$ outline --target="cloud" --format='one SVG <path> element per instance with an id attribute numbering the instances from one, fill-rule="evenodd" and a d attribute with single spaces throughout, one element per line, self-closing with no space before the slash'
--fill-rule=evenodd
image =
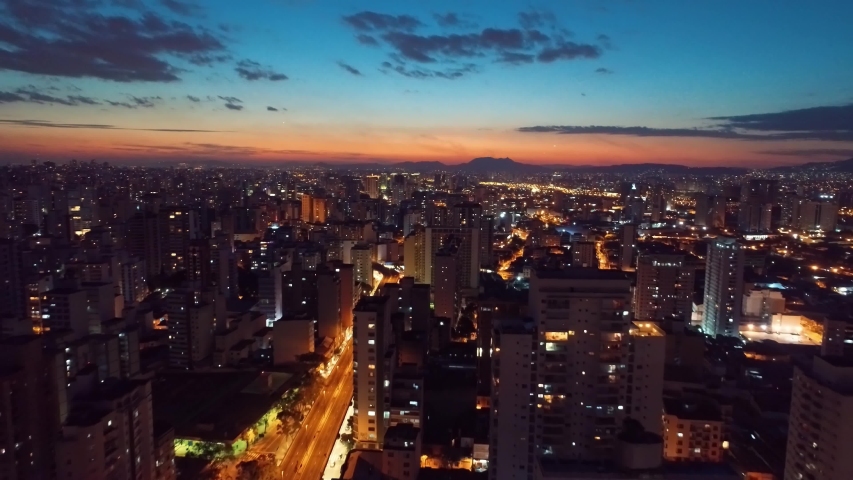
<path id="1" fill-rule="evenodd" d="M 354 67 L 343 62 L 339 61 L 340 62 L 337 62 L 340 67 L 351 74 L 357 76 L 362 76 L 362 72 L 357 69 Z"/>
<path id="2" fill-rule="evenodd" d="M 558 61 L 599 58 L 602 53 L 601 47 L 593 43 L 571 42 L 566 40 L 572 33 L 559 25 L 555 16 L 551 12 L 532 11 L 519 13 L 518 18 L 520 28 L 477 28 L 472 24 L 464 21 L 454 12 L 433 15 L 439 27 L 453 30 L 425 33 L 414 31 L 424 23 L 414 17 L 386 15 L 373 12 L 363 12 L 344 18 L 345 22 L 356 30 L 356 40 L 363 45 L 386 47 L 389 51 L 389 59 L 379 69 L 385 72 L 394 71 L 402 75 L 413 78 L 458 78 L 461 74 L 480 71 L 483 63 L 495 63 L 521 65 L 535 62 L 550 63 Z M 462 63 L 475 65 L 458 68 Z"/>
<path id="3" fill-rule="evenodd" d="M 365 34 L 357 34 L 356 38 L 358 42 L 364 45 L 371 46 L 379 46 L 379 42 L 373 36 Z"/>
<path id="4" fill-rule="evenodd" d="M 617 135 L 643 137 L 670 137 L 709 138 L 760 141 L 807 140 L 841 142 L 853 142 L 853 104 L 838 106 L 824 106 L 770 113 L 710 117 L 706 120 L 717 121 L 714 126 L 699 128 L 653 128 L 638 126 L 626 127 L 616 126 L 538 126 L 517 128 L 518 132 L 531 133 L 553 133 L 569 135 L 582 134 Z"/>
<path id="5" fill-rule="evenodd" d="M 100 2 L 83 0 L 6 0 L 0 3 L 0 41 L 4 46 L 0 51 L 0 71 L 4 70 L 57 77 L 92 78 L 118 82 L 177 82 L 183 70 L 174 60 L 188 60 L 201 55 L 214 55 L 225 50 L 222 40 L 208 30 L 175 20 L 166 20 L 152 12 L 134 12 L 134 17 L 97 11 Z"/>
<path id="6" fill-rule="evenodd" d="M 0 104 L 5 103 L 19 103 L 54 104 L 69 106 L 92 105 L 100 105 L 101 102 L 91 97 L 80 95 L 73 95 L 61 97 L 46 93 L 44 91 L 54 92 L 60 90 L 55 87 L 49 87 L 40 89 L 30 84 L 29 86 L 17 88 L 14 92 L 6 92 L 0 91 Z"/>
<path id="7" fill-rule="evenodd" d="M 709 117 L 709 120 L 721 121 L 730 128 L 741 128 L 750 130 L 770 132 L 777 131 L 822 131 L 826 132 L 839 131 L 848 131 L 853 130 L 853 103 L 845 105 L 837 106 L 823 106 L 770 113 L 744 115 Z"/>
<path id="8" fill-rule="evenodd" d="M 69 96 L 68 99 L 79 104 L 94 105 L 100 105 L 100 102 L 90 97 L 84 96 L 76 95 L 74 96 Z"/>
<path id="9" fill-rule="evenodd" d="M 238 111 L 242 110 L 245 106 L 241 105 L 243 103 L 241 99 L 231 96 L 219 96 L 217 97 L 225 102 L 224 106 L 230 110 Z"/>
<path id="10" fill-rule="evenodd" d="M 398 16 L 378 13 L 370 11 L 363 11 L 352 15 L 343 17 L 344 22 L 356 30 L 365 32 L 393 30 L 412 31 L 424 25 L 424 24 L 414 17 L 407 15 L 400 15 Z"/>
<path id="11" fill-rule="evenodd" d="M 128 101 L 117 101 L 105 100 L 106 103 L 112 106 L 118 107 L 122 107 L 130 109 L 135 109 L 140 107 L 145 108 L 153 108 L 158 103 L 162 101 L 162 98 L 158 96 L 146 97 L 137 97 L 132 95 L 128 95 Z"/>
<path id="12" fill-rule="evenodd" d="M 531 54 L 527 54 L 514 52 L 503 52 L 497 61 L 516 65 L 531 63 L 535 60 L 535 56 Z"/>
<path id="13" fill-rule="evenodd" d="M 449 68 L 442 70 L 437 70 L 418 67 L 411 67 L 401 63 L 395 64 L 386 61 L 382 63 L 380 70 L 384 73 L 392 71 L 409 78 L 420 79 L 438 78 L 449 79 L 458 79 L 468 73 L 476 72 L 478 67 L 474 64 L 466 64 L 459 67 Z"/>
<path id="14" fill-rule="evenodd" d="M 591 59 L 599 58 L 601 54 L 600 49 L 596 46 L 585 44 L 579 44 L 572 42 L 567 42 L 563 44 L 552 48 L 543 49 L 538 55 L 537 58 L 540 62 L 549 63 L 559 60 L 572 60 L 580 58 Z"/>
<path id="15" fill-rule="evenodd" d="M 161 0 L 161 4 L 173 13 L 186 16 L 191 16 L 200 13 L 201 7 L 195 4 L 183 1 L 175 0 Z"/>
<path id="16" fill-rule="evenodd" d="M 445 28 L 475 28 L 477 25 L 462 18 L 456 13 L 450 12 L 443 14 L 434 14 L 433 17 L 439 26 Z"/>
<path id="17" fill-rule="evenodd" d="M 27 99 L 15 93 L 9 92 L 0 91 L 0 103 L 4 103 L 23 102 L 27 101 Z"/>
<path id="18" fill-rule="evenodd" d="M 598 42 L 602 45 L 603 48 L 607 49 L 611 49 L 613 48 L 612 44 L 611 39 L 608 35 L 604 34 L 599 34 L 596 38 Z"/>
<path id="19" fill-rule="evenodd" d="M 556 27 L 557 22 L 556 17 L 553 13 L 545 11 L 538 11 L 532 10 L 528 12 L 518 12 L 518 18 L 519 24 L 526 29 L 531 29 L 545 27 Z"/>
<path id="20" fill-rule="evenodd" d="M 195 103 L 198 103 L 202 100 L 198 97 L 197 97 L 190 95 L 185 96 L 191 101 Z"/>
<path id="21" fill-rule="evenodd" d="M 139 107 L 150 108 L 154 107 L 156 103 L 162 100 L 162 98 L 158 96 L 150 97 L 142 97 L 130 96 L 130 99 L 133 104 Z"/>
<path id="22" fill-rule="evenodd" d="M 172 129 L 164 128 L 150 129 L 128 128 L 105 124 L 88 124 L 66 123 L 54 123 L 49 121 L 39 120 L 26 120 L 0 119 L 0 124 L 13 125 L 38 128 L 86 129 L 122 130 L 137 131 L 170 132 L 174 132 L 215 133 L 222 133 L 225 131 L 211 130 L 189 129 Z"/>
<path id="23" fill-rule="evenodd" d="M 270 106 L 268 106 L 267 109 L 267 111 L 278 112 L 279 110 L 277 108 Z"/>
<path id="24" fill-rule="evenodd" d="M 595 70 L 595 73 L 605 75 L 609 75 L 614 73 L 612 70 L 605 68 L 602 67 Z"/>
<path id="25" fill-rule="evenodd" d="M 240 60 L 235 69 L 239 76 L 250 81 L 254 81 L 264 79 L 272 81 L 278 81 L 287 80 L 289 77 L 282 73 L 276 72 L 267 67 L 263 67 L 257 62 L 249 60 Z"/>

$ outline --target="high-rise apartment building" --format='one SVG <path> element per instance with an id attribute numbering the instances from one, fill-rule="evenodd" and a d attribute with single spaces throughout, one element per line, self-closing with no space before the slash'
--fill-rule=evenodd
<path id="1" fill-rule="evenodd" d="M 373 287 L 373 249 L 371 245 L 362 243 L 354 245 L 351 250 L 351 256 L 353 268 L 354 281 L 360 283 Z"/>
<path id="2" fill-rule="evenodd" d="M 22 255 L 14 240 L 8 239 L 0 239 L 0 316 L 7 316 L 18 319 L 28 318 L 27 299 L 23 274 Z"/>
<path id="3" fill-rule="evenodd" d="M 663 433 L 663 457 L 668 461 L 689 462 L 718 463 L 723 461 L 725 427 L 719 406 L 712 399 L 703 397 L 691 398 L 674 397 L 664 400 Z"/>
<path id="4" fill-rule="evenodd" d="M 433 290 L 433 298 L 435 317 L 442 317 L 454 320 L 457 309 L 457 295 L 458 291 L 457 272 L 457 261 L 458 250 L 454 249 L 447 249 L 437 253 L 434 258 L 433 273 L 434 277 Z"/>
<path id="5" fill-rule="evenodd" d="M 457 243 L 457 284 L 459 289 L 478 289 L 479 283 L 480 259 L 479 228 L 430 227 L 423 231 L 424 238 L 423 243 L 424 268 L 425 282 L 435 286 L 434 262 L 436 254 L 442 250 L 449 243 Z"/>
<path id="6" fill-rule="evenodd" d="M 160 224 L 157 215 L 146 212 L 140 212 L 129 219 L 126 225 L 127 249 L 131 256 L 138 257 L 144 261 L 147 277 L 155 277 L 161 273 L 162 263 L 162 250 L 160 230 Z"/>
<path id="7" fill-rule="evenodd" d="M 158 216 L 161 251 L 161 267 L 165 273 L 172 274 L 186 267 L 185 258 L 191 240 L 198 238 L 200 233 L 199 217 L 196 211 L 181 207 L 169 207 L 161 209 Z"/>
<path id="8" fill-rule="evenodd" d="M 853 362 L 847 357 L 814 356 L 810 363 L 795 365 L 786 450 L 784 480 L 845 480 L 853 478 L 853 456 L 849 455 L 848 440 L 853 438 Z"/>
<path id="9" fill-rule="evenodd" d="M 536 379 L 536 330 L 533 324 L 526 325 L 519 321 L 501 323 L 494 328 L 492 339 L 492 369 L 489 456 L 489 480 L 518 480 L 532 478 L 535 438 L 535 411 L 540 402 L 534 398 Z"/>
<path id="10" fill-rule="evenodd" d="M 581 241 L 571 242 L 571 266 L 582 267 L 597 268 L 599 264 L 597 258 L 595 242 Z"/>
<path id="11" fill-rule="evenodd" d="M 391 302 L 387 296 L 363 297 L 354 308 L 353 343 L 353 371 L 354 417 L 353 432 L 357 447 L 369 449 L 381 449 L 385 431 L 389 425 L 390 413 L 385 404 L 386 390 L 390 385 L 390 365 L 386 364 L 386 353 L 393 339 L 391 328 Z"/>
<path id="12" fill-rule="evenodd" d="M 378 199 L 380 195 L 380 177 L 377 175 L 369 175 L 365 177 L 364 182 L 365 191 L 371 199 Z"/>
<path id="13" fill-rule="evenodd" d="M 56 478 L 55 438 L 67 409 L 64 392 L 66 381 L 62 356 L 44 348 L 43 336 L 27 335 L 0 339 L 0 439 L 0 478 L 11 480 L 47 479 Z"/>
<path id="14" fill-rule="evenodd" d="M 746 203 L 741 203 L 738 218 L 738 227 L 740 231 L 747 233 L 766 233 L 770 232 L 773 224 L 772 220 L 773 204 L 769 203 L 760 203 L 748 202 Z"/>
<path id="15" fill-rule="evenodd" d="M 79 395 L 62 428 L 57 445 L 57 479 L 84 480 L 99 478 L 120 478 L 142 480 L 153 480 L 155 468 L 154 455 L 153 418 L 150 380 L 138 381 L 107 379 L 105 383 L 98 384 L 89 391 Z"/>
<path id="16" fill-rule="evenodd" d="M 384 438 L 381 462 L 381 471 L 383 478 L 398 480 L 415 480 L 419 477 L 421 452 L 421 441 L 420 428 L 407 424 L 400 424 L 388 428 Z"/>
<path id="17" fill-rule="evenodd" d="M 809 201 L 801 200 L 794 203 L 791 226 L 800 230 L 809 231 L 834 231 L 836 228 L 838 212 L 838 204 L 830 201 Z"/>
<path id="18" fill-rule="evenodd" d="M 208 297 L 209 292 L 201 292 L 190 289 L 176 289 L 167 296 L 166 301 L 169 335 L 169 363 L 172 368 L 192 369 L 201 364 L 211 356 L 213 350 L 214 316 L 214 306 Z"/>
<path id="19" fill-rule="evenodd" d="M 303 193 L 301 199 L 301 220 L 305 223 L 316 223 L 321 224 L 326 222 L 328 209 L 327 198 L 317 195 Z"/>
<path id="20" fill-rule="evenodd" d="M 258 303 L 257 310 L 265 314 L 267 318 L 267 326 L 271 327 L 273 323 L 282 317 L 284 310 L 283 290 L 282 286 L 283 282 L 283 264 L 274 263 L 267 269 L 260 269 L 255 272 L 258 278 Z"/>
<path id="21" fill-rule="evenodd" d="M 705 193 L 696 193 L 695 198 L 696 205 L 695 210 L 694 225 L 699 227 L 716 228 L 723 228 L 725 225 L 726 201 L 725 197 L 721 195 L 709 195 Z"/>
<path id="22" fill-rule="evenodd" d="M 78 288 L 68 287 L 61 287 L 46 292 L 42 298 L 42 326 L 46 331 L 57 330 L 70 330 L 76 338 L 89 334 L 88 300 L 86 291 Z"/>
<path id="23" fill-rule="evenodd" d="M 778 204 L 779 189 L 777 180 L 752 178 L 745 181 L 742 186 L 738 219 L 738 227 L 741 231 L 751 233 L 762 233 L 771 231 L 776 222 L 774 215 L 774 209 Z M 780 214 L 782 210 L 776 209 Z"/>
<path id="24" fill-rule="evenodd" d="M 342 330 L 341 325 L 341 300 L 342 290 L 341 277 L 333 270 L 325 268 L 317 270 L 317 287 L 318 291 L 317 314 L 317 338 L 321 339 L 325 338 L 329 338 L 336 342 L 339 340 Z"/>
<path id="25" fill-rule="evenodd" d="M 148 288 L 146 282 L 146 273 L 145 262 L 138 258 L 132 257 L 121 263 L 121 291 L 126 305 L 142 302 L 148 293 Z"/>
<path id="26" fill-rule="evenodd" d="M 416 283 L 429 283 L 425 266 L 426 256 L 425 249 L 426 234 L 424 226 L 416 226 L 412 232 L 405 237 L 404 244 L 404 270 L 406 275 L 415 278 Z"/>
<path id="27" fill-rule="evenodd" d="M 637 321 L 650 320 L 659 321 L 674 315 L 684 319 L 689 319 L 692 311 L 693 291 L 696 267 L 687 255 L 673 252 L 662 253 L 646 252 L 639 255 L 637 263 L 637 269 L 636 286 L 634 298 L 634 314 Z"/>
<path id="28" fill-rule="evenodd" d="M 741 315 L 743 295 L 744 251 L 736 239 L 728 237 L 718 237 L 709 242 L 706 257 L 706 268 L 704 300 L 704 312 L 702 326 L 705 333 L 714 336 L 721 335 L 738 336 Z"/>
<path id="29" fill-rule="evenodd" d="M 619 263 L 621 271 L 633 271 L 635 267 L 635 262 L 637 249 L 636 245 L 637 237 L 637 226 L 634 224 L 624 224 L 620 234 L 620 246 Z"/>
<path id="30" fill-rule="evenodd" d="M 574 268 L 560 271 L 536 270 L 531 279 L 529 305 L 537 331 L 535 397 L 535 454 L 573 460 L 604 460 L 612 457 L 617 435 L 625 418 L 630 417 L 638 421 L 650 432 L 661 433 L 661 420 L 665 339 L 661 330 L 652 323 L 633 322 L 631 312 L 631 280 L 621 271 Z M 501 362 L 501 372 L 510 366 Z"/>

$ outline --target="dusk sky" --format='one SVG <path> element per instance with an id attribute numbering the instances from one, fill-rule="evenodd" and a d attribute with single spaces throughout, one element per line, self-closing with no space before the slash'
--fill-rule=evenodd
<path id="1" fill-rule="evenodd" d="M 705 165 L 763 166 L 853 158 L 853 1 L 739 0 L 735 1 L 569 0 L 537 3 L 501 1 L 157 0 L 0 0 L 0 161 L 94 159 L 116 163 L 167 160 L 383 162 L 429 160 L 458 163 L 482 156 L 510 157 L 519 162 L 546 164 L 606 164 L 651 162 Z"/>

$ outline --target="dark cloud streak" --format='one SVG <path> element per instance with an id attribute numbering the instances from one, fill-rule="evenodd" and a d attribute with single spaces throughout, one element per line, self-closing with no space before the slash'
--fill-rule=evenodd
<path id="1" fill-rule="evenodd" d="M 49 121 L 39 120 L 22 120 L 0 119 L 0 124 L 13 125 L 28 127 L 45 128 L 84 129 L 124 130 L 135 131 L 169 132 L 198 133 L 224 133 L 227 131 L 211 130 L 189 129 L 169 129 L 165 128 L 151 129 L 129 128 L 120 127 L 106 124 L 87 124 L 65 123 L 54 123 Z"/>
<path id="2" fill-rule="evenodd" d="M 424 25 L 421 21 L 416 18 L 409 15 L 400 15 L 398 16 L 378 13 L 370 11 L 363 11 L 355 14 L 343 17 L 344 22 L 356 30 L 366 32 L 394 30 L 407 31 L 412 31 Z"/>
<path id="3" fill-rule="evenodd" d="M 354 67 L 343 62 L 340 61 L 336 63 L 344 70 L 355 76 L 363 76 L 362 72 L 357 69 Z"/>
<path id="4" fill-rule="evenodd" d="M 590 134 L 601 135 L 617 135 L 641 137 L 664 137 L 709 138 L 758 141 L 806 140 L 840 142 L 853 142 L 853 104 L 838 106 L 824 106 L 770 113 L 709 117 L 708 120 L 714 120 L 720 123 L 706 128 L 654 128 L 638 126 L 627 127 L 615 126 L 538 126 L 517 128 L 517 131 L 525 133 L 552 133 L 568 135 Z"/>
<path id="5" fill-rule="evenodd" d="M 278 73 L 267 67 L 263 67 L 257 62 L 249 60 L 242 60 L 236 64 L 235 70 L 239 76 L 250 81 L 255 81 L 264 79 L 272 81 L 277 81 L 288 80 L 288 76 L 282 73 Z"/>

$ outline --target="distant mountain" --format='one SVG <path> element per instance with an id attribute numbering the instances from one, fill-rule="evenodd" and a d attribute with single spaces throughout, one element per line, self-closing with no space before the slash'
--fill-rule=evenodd
<path id="1" fill-rule="evenodd" d="M 456 170 L 465 173 L 491 173 L 496 172 L 500 173 L 529 174 L 543 173 L 553 169 L 549 167 L 520 163 L 508 158 L 479 157 L 471 160 L 467 163 L 456 166 Z"/>
<path id="2" fill-rule="evenodd" d="M 450 165 L 435 161 L 410 161 L 387 164 L 376 163 L 362 164 L 346 164 L 348 168 L 372 169 L 379 168 L 401 169 L 410 172 L 425 172 L 442 171 L 472 174 L 503 173 L 521 175 L 533 175 L 554 172 L 579 173 L 609 173 L 633 175 L 650 173 L 669 174 L 718 175 L 730 174 L 734 175 L 747 173 L 749 169 L 733 167 L 690 167 L 682 165 L 648 163 L 642 164 L 627 164 L 600 166 L 594 165 L 539 165 L 517 162 L 509 158 L 479 157 L 462 164 Z"/>
<path id="3" fill-rule="evenodd" d="M 800 165 L 793 166 L 777 167 L 772 170 L 782 172 L 797 172 L 813 170 L 819 170 L 827 172 L 842 173 L 853 173 L 853 158 L 845 160 L 828 162 L 812 162 Z"/>
<path id="4" fill-rule="evenodd" d="M 691 167 L 682 165 L 668 164 L 642 163 L 644 164 L 624 164 L 605 166 L 575 166 L 558 167 L 572 173 L 596 173 L 639 174 L 650 173 L 673 174 L 712 175 L 723 175 L 727 174 L 734 175 L 747 173 L 748 169 L 736 167 Z"/>
<path id="5" fill-rule="evenodd" d="M 401 162 L 387 165 L 392 168 L 401 168 L 409 171 L 424 172 L 443 170 L 448 170 L 453 167 L 437 161 L 426 161 L 416 162 L 408 161 L 406 162 Z"/>

